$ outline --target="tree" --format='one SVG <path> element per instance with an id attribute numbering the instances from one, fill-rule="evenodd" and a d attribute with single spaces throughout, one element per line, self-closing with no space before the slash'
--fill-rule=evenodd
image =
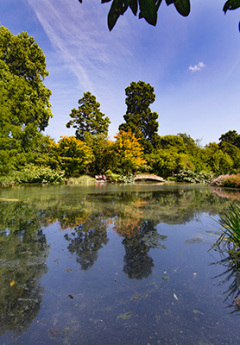
<path id="1" fill-rule="evenodd" d="M 108 26 L 109 30 L 112 30 L 116 23 L 119 17 L 125 13 L 129 7 L 135 16 L 139 13 L 139 19 L 143 18 L 150 24 L 155 26 L 157 22 L 157 16 L 159 8 L 163 0 L 102 0 L 101 3 L 112 2 L 108 15 Z M 167 5 L 173 4 L 178 12 L 183 16 L 189 16 L 191 8 L 190 4 L 190 0 L 165 0 Z M 224 5 L 223 10 L 225 14 L 229 10 L 234 10 L 240 7 L 240 0 L 227 0 Z M 82 4 L 82 0 L 78 1 Z M 239 24 L 239 31 L 240 29 L 240 22 Z"/>
<path id="2" fill-rule="evenodd" d="M 2 25 L 0 28 L 0 123 L 0 135 L 1 139 L 6 145 L 6 149 L 21 149 L 28 151 L 32 139 L 39 131 L 43 131 L 47 126 L 51 116 L 50 105 L 49 99 L 52 92 L 43 85 L 44 78 L 49 74 L 46 68 L 45 57 L 42 50 L 38 46 L 33 37 L 29 37 L 26 32 L 14 35 Z"/>
<path id="3" fill-rule="evenodd" d="M 158 121 L 157 123 L 158 115 L 156 112 L 151 112 L 150 106 L 155 100 L 154 88 L 149 84 L 142 81 L 133 82 L 125 89 L 127 110 L 124 116 L 125 123 L 124 123 L 119 126 L 119 130 L 122 130 L 126 132 L 130 130 L 135 134 L 136 138 L 140 138 L 145 152 L 151 152 L 156 143 L 158 136 L 157 132 L 158 130 Z"/>
<path id="4" fill-rule="evenodd" d="M 113 156 L 112 143 L 108 140 L 106 135 L 104 134 L 96 134 L 94 135 L 89 133 L 86 136 L 85 142 L 91 149 L 93 153 L 93 157 L 94 157 L 92 161 L 89 165 L 89 170 L 91 174 L 92 175 L 96 175 L 105 173 L 108 169 L 112 169 L 114 157 Z"/>
<path id="5" fill-rule="evenodd" d="M 73 108 L 69 116 L 74 120 L 70 120 L 66 125 L 67 129 L 71 127 L 76 128 L 76 133 L 75 131 L 76 138 L 84 141 L 88 133 L 95 135 L 96 134 L 108 134 L 108 128 L 110 121 L 108 117 L 100 111 L 100 104 L 96 101 L 96 97 L 88 91 L 84 95 L 78 102 L 79 106 L 78 109 Z"/>
<path id="6" fill-rule="evenodd" d="M 220 147 L 225 143 L 231 144 L 237 146 L 239 149 L 240 147 L 240 136 L 237 132 L 236 130 L 230 130 L 224 134 L 223 133 L 219 139 L 220 143 Z"/>
<path id="7" fill-rule="evenodd" d="M 130 130 L 127 132 L 121 131 L 115 136 L 116 140 L 114 144 L 114 151 L 116 152 L 117 164 L 121 170 L 122 169 L 123 173 L 131 173 L 137 169 L 136 168 L 147 162 L 143 158 L 143 149 L 140 144 L 139 141 Z"/>
<path id="8" fill-rule="evenodd" d="M 67 177 L 71 176 L 76 177 L 84 173 L 87 166 L 92 161 L 93 157 L 91 149 L 83 141 L 79 140 L 74 137 L 67 137 L 65 136 L 59 141 L 58 146 L 58 157 L 60 161 L 60 164 L 65 173 Z"/>

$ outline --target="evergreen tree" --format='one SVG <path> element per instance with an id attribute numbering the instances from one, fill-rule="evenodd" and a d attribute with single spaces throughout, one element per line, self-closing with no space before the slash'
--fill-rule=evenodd
<path id="1" fill-rule="evenodd" d="M 136 138 L 140 138 L 143 147 L 145 152 L 151 152 L 156 145 L 159 137 L 157 133 L 158 129 L 158 121 L 157 123 L 158 115 L 156 112 L 151 112 L 150 105 L 154 102 L 155 98 L 154 89 L 151 85 L 141 81 L 137 82 L 132 82 L 129 87 L 125 89 L 127 110 L 124 116 L 125 123 L 124 123 L 119 126 L 119 130 L 126 131 L 131 130 L 135 134 Z"/>
<path id="2" fill-rule="evenodd" d="M 76 128 L 75 134 L 76 138 L 84 141 L 89 133 L 94 135 L 99 134 L 108 134 L 108 128 L 110 121 L 108 117 L 100 111 L 100 104 L 96 101 L 96 97 L 89 92 L 86 92 L 82 98 L 78 102 L 79 106 L 78 109 L 73 108 L 69 116 L 74 120 L 70 120 L 66 125 L 67 129 L 71 127 Z"/>

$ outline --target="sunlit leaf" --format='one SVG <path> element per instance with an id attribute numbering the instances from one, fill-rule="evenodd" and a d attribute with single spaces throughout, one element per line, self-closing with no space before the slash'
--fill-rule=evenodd
<path id="1" fill-rule="evenodd" d="M 140 9 L 140 13 L 139 17 L 141 18 L 141 17 L 145 18 L 145 19 L 148 23 L 152 25 L 156 25 L 157 19 L 157 11 L 154 0 L 139 0 Z"/>
<path id="2" fill-rule="evenodd" d="M 183 16 L 188 16 L 190 12 L 190 1 L 188 0 L 175 0 L 174 4 L 175 6 L 175 7 L 179 13 Z"/>

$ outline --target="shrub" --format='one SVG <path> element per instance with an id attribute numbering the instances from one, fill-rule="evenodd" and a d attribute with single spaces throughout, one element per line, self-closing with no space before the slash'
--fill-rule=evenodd
<path id="1" fill-rule="evenodd" d="M 66 181 L 66 178 L 65 178 L 63 173 L 59 171 L 53 170 L 51 168 L 47 167 L 36 166 L 32 164 L 28 164 L 23 168 L 20 171 L 16 172 L 12 175 L 15 182 L 22 183 L 62 183 Z"/>
<path id="2" fill-rule="evenodd" d="M 177 174 L 175 174 L 175 175 L 177 182 L 197 183 L 208 183 L 210 182 L 212 178 L 212 174 L 210 173 L 204 172 L 204 171 L 197 173 L 190 170 L 182 170 Z"/>
<path id="3" fill-rule="evenodd" d="M 240 174 L 235 174 L 231 175 L 221 175 L 211 181 L 210 185 L 215 186 L 223 187 L 240 188 Z"/>

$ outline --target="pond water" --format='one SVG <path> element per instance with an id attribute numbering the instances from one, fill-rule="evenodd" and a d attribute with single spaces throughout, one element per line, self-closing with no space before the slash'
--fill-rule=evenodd
<path id="1" fill-rule="evenodd" d="M 240 192 L 214 189 L 204 186 L 144 184 L 126 185 L 109 185 L 101 184 L 91 187 L 67 186 L 38 186 L 0 189 L 0 344 L 31 344 L 132 345 L 151 345 L 160 344 L 197 345 L 240 344 L 239 328 L 240 310 L 234 300 L 239 294 L 240 275 L 232 266 L 227 254 L 211 249 L 221 232 L 217 221 L 221 212 L 240 199 Z"/>

